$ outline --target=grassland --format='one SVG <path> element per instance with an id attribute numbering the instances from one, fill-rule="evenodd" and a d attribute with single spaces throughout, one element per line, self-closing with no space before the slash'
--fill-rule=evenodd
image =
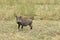
<path id="1" fill-rule="evenodd" d="M 10 20 L 14 19 L 15 15 L 31 16 L 36 18 L 35 19 L 37 19 L 36 17 L 39 17 L 38 18 L 39 19 L 43 19 L 56 20 L 60 20 L 60 1 L 58 0 L 32 0 L 34 1 L 30 0 L 0 0 L 0 19 L 5 20 Z M 3 18 L 2 19 L 2 17 L 3 17 Z"/>
<path id="2" fill-rule="evenodd" d="M 0 40 L 60 40 L 60 21 L 56 21 L 42 20 L 33 20 L 33 29 L 31 31 L 30 28 L 29 26 L 23 28 L 25 29 L 21 30 L 23 29 L 18 30 L 17 27 L 17 25 L 15 21 L 14 20 L 12 21 L 0 21 Z"/>
<path id="3" fill-rule="evenodd" d="M 0 40 L 60 40 L 60 0 L 0 0 Z M 34 17 L 33 24 L 33 28 L 31 31 L 29 27 L 30 26 L 24 27 L 23 31 L 22 29 L 18 30 L 18 29 L 15 18 L 16 15 L 21 16 L 19 15 L 30 17 Z"/>

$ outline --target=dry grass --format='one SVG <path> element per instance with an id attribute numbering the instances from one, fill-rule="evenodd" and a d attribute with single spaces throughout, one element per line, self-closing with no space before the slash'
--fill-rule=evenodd
<path id="1" fill-rule="evenodd" d="M 4 19 L 4 20 L 7 19 L 5 20 L 10 20 L 14 19 L 14 16 L 17 15 L 23 15 L 30 16 L 34 17 L 35 15 L 39 17 L 38 19 L 43 19 L 56 20 L 60 20 L 60 4 L 59 6 L 60 2 L 59 0 L 44 0 L 46 1 L 42 0 L 0 0 L 0 19 Z M 4 18 L 2 18 L 2 17 L 3 17 Z M 36 19 L 37 19 L 37 18 L 36 17 Z"/>
<path id="2" fill-rule="evenodd" d="M 23 28 L 25 29 L 21 30 L 23 29 L 18 30 L 17 28 L 17 24 L 16 24 L 15 20 L 11 21 L 2 21 L 4 20 L 0 21 L 0 40 L 60 40 L 60 21 L 56 21 L 42 20 L 34 20 L 33 23 L 33 29 L 31 31 L 29 26 Z"/>
<path id="3" fill-rule="evenodd" d="M 59 0 L 0 0 L 0 40 L 60 40 L 60 21 L 52 21 L 55 20 L 60 20 L 60 4 L 59 6 L 60 2 Z M 15 19 L 16 14 L 17 15 L 21 16 L 19 15 L 25 16 L 29 16 L 30 18 L 30 16 L 35 18 L 36 19 L 38 20 L 33 20 L 33 28 L 31 31 L 30 29 L 27 25 L 27 27 L 24 27 L 23 31 L 22 29 L 18 30 L 17 27 L 18 29 Z M 44 19 L 45 20 L 40 20 L 40 19 Z"/>

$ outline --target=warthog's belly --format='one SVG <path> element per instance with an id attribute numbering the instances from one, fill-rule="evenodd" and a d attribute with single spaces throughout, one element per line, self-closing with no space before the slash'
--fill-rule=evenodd
<path id="1" fill-rule="evenodd" d="M 26 26 L 30 24 L 23 23 L 23 24 L 20 25 Z"/>

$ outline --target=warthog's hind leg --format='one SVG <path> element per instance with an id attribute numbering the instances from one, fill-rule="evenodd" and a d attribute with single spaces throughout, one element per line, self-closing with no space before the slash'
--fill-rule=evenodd
<path id="1" fill-rule="evenodd" d="M 30 29 L 32 29 L 32 24 L 28 25 L 30 26 Z"/>

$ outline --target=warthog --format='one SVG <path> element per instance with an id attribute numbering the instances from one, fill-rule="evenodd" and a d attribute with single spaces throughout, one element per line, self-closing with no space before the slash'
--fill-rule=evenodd
<path id="1" fill-rule="evenodd" d="M 18 25 L 18 29 L 19 29 L 21 25 L 21 29 L 23 29 L 23 26 L 25 26 L 29 25 L 30 29 L 32 29 L 32 19 L 28 18 L 22 18 L 22 16 L 16 16 L 16 21 Z"/>

